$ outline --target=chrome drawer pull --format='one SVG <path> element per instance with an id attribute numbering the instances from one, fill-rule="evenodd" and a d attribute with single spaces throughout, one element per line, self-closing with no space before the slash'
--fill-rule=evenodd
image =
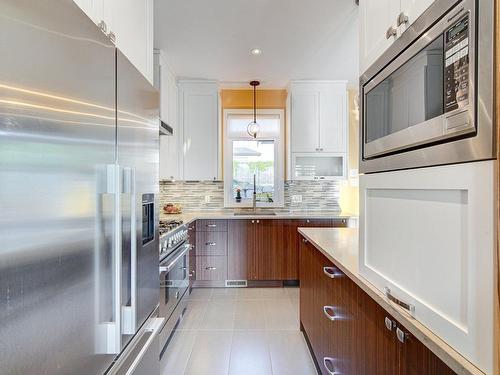
<path id="1" fill-rule="evenodd" d="M 209 246 L 216 246 L 216 242 L 208 242 L 204 245 Z"/>
<path id="2" fill-rule="evenodd" d="M 207 224 L 207 227 L 210 228 L 214 228 L 218 225 L 214 224 Z"/>
<path id="3" fill-rule="evenodd" d="M 324 357 L 323 360 L 323 364 L 325 368 L 329 375 L 337 375 L 340 374 L 336 371 L 335 370 L 333 365 L 334 359 L 335 358 L 328 357 Z"/>
<path id="4" fill-rule="evenodd" d="M 323 268 L 324 274 L 325 274 L 330 278 L 334 279 L 342 276 L 342 274 L 338 272 L 338 271 L 336 268 L 332 267 L 325 267 Z"/>
<path id="5" fill-rule="evenodd" d="M 412 317 L 415 315 L 415 306 L 411 304 L 409 304 L 401 300 L 400 300 L 392 295 L 391 292 L 390 288 L 386 287 L 385 286 L 384 290 L 386 297 L 391 301 L 397 305 L 408 311 Z"/>
<path id="6" fill-rule="evenodd" d="M 215 270 L 218 268 L 214 267 L 207 267 L 204 269 L 209 270 Z"/>
<path id="7" fill-rule="evenodd" d="M 398 339 L 401 343 L 405 343 L 406 339 L 408 338 L 408 334 L 403 331 L 399 328 L 397 328 L 396 331 L 396 335 Z"/>
<path id="8" fill-rule="evenodd" d="M 324 306 L 323 309 L 323 311 L 325 315 L 329 320 L 333 321 L 337 320 L 337 317 L 335 315 L 334 311 L 334 307 L 330 306 Z M 331 311 L 331 314 L 328 312 Z"/>
<path id="9" fill-rule="evenodd" d="M 392 332 L 393 328 L 396 327 L 395 321 L 394 323 L 391 319 L 390 319 L 387 317 L 385 317 L 385 325 L 388 330 Z"/>

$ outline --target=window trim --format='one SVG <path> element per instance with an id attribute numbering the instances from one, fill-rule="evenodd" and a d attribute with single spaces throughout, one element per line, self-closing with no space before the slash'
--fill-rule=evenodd
<path id="1" fill-rule="evenodd" d="M 228 135 L 228 120 L 230 115 L 246 115 L 253 116 L 253 109 L 223 109 L 224 124 L 223 135 L 223 166 L 224 188 L 224 207 L 229 208 L 247 208 L 252 207 L 252 202 L 246 203 L 235 203 L 232 192 L 233 170 L 232 163 L 232 141 L 246 141 L 253 140 L 252 136 L 230 138 Z M 273 140 L 275 145 L 275 163 L 276 167 L 275 174 L 275 197 L 274 202 L 270 203 L 264 202 L 257 202 L 257 207 L 267 208 L 268 207 L 284 207 L 284 188 L 285 166 L 285 111 L 282 109 L 257 109 L 257 115 L 278 115 L 280 120 L 280 132 L 279 137 L 274 137 L 256 138 L 263 140 Z"/>

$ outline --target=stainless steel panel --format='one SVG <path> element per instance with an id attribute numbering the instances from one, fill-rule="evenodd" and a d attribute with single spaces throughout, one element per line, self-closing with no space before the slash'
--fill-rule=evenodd
<path id="1" fill-rule="evenodd" d="M 115 162 L 115 48 L 71 0 L 0 0 L 0 125 L 0 243 L 0 373 L 5 374 L 103 374 L 115 356 L 100 353 L 96 332 L 99 324 L 114 319 L 111 294 L 112 276 L 111 265 L 113 238 L 113 196 L 106 191 L 107 166 Z"/>
<path id="2" fill-rule="evenodd" d="M 483 160 L 495 158 L 496 146 L 494 137 L 493 108 L 493 0 L 475 1 L 478 10 L 477 15 L 477 35 L 475 51 L 477 56 L 476 67 L 477 73 L 471 80 L 475 89 L 475 106 L 476 116 L 472 120 L 477 130 L 477 134 L 471 137 L 433 145 L 369 159 L 365 155 L 363 123 L 360 134 L 360 173 L 370 173 L 394 170 Z M 363 97 L 363 89 L 371 80 L 376 79 L 377 75 L 381 71 L 399 56 L 432 25 L 457 4 L 470 4 L 472 0 L 460 1 L 436 0 L 426 12 L 418 19 L 412 25 L 360 78 L 360 97 Z M 363 104 L 359 112 L 364 113 Z M 450 15 L 455 15 L 453 10 Z"/>
<path id="3" fill-rule="evenodd" d="M 121 52 L 117 49 L 117 162 L 124 170 L 124 187 L 121 202 L 121 214 L 123 234 L 122 239 L 122 305 L 135 311 L 135 326 L 139 327 L 157 306 L 159 299 L 159 278 L 157 274 L 159 241 L 157 224 L 159 220 L 158 199 L 159 181 L 159 95 L 157 91 L 127 59 Z M 155 194 L 155 229 L 154 240 L 142 245 L 142 200 L 144 194 Z M 122 339 L 122 345 L 126 345 L 131 336 Z"/>

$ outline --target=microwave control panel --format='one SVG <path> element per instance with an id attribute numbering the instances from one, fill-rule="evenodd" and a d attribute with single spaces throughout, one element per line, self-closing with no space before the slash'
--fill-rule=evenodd
<path id="1" fill-rule="evenodd" d="M 457 109 L 465 107 L 469 104 L 469 33 L 469 18 L 468 16 L 458 21 L 452 26 L 446 30 L 444 35 L 445 41 L 445 70 L 444 74 L 445 92 L 444 111 L 447 113 Z"/>

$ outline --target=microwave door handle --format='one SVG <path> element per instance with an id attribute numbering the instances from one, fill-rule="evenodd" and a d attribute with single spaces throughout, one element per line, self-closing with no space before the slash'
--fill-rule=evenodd
<path id="1" fill-rule="evenodd" d="M 130 200 L 130 241 L 130 290 L 131 296 L 130 301 L 130 305 L 126 305 L 122 306 L 122 317 L 123 321 L 122 328 L 122 334 L 135 334 L 136 330 L 137 314 L 137 224 L 136 226 L 137 218 L 135 169 L 126 166 L 123 170 L 123 190 L 124 196 Z"/>

